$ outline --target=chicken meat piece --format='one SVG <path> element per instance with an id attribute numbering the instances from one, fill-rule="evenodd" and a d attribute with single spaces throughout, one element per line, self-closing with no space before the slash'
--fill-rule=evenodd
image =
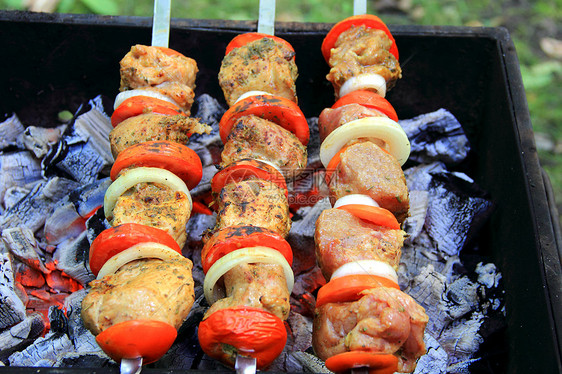
<path id="1" fill-rule="evenodd" d="M 156 86 L 166 82 L 176 82 L 186 85 L 192 90 L 195 88 L 195 80 L 198 70 L 196 61 L 179 53 L 167 54 L 161 48 L 157 47 L 141 45 L 133 45 L 131 49 L 123 58 L 120 62 L 120 74 L 121 78 L 120 91 L 141 88 L 148 86 Z"/>
<path id="2" fill-rule="evenodd" d="M 112 154 L 116 158 L 119 153 L 132 145 L 148 141 L 166 140 L 184 144 L 188 143 L 190 134 L 196 134 L 211 133 L 211 127 L 201 122 L 197 119 L 180 115 L 176 116 L 171 116 L 149 113 L 128 118 L 111 130 L 109 136 Z"/>
<path id="3" fill-rule="evenodd" d="M 90 283 L 91 289 L 82 302 L 82 308 L 81 313 L 85 326 L 95 335 L 118 323 L 139 319 L 147 319 L 160 321 L 168 323 L 178 329 L 187 316 L 194 302 L 194 283 L 192 277 L 192 263 L 187 257 L 164 261 L 157 259 L 141 259 L 125 264 L 115 273 Z"/>
<path id="4" fill-rule="evenodd" d="M 323 142 L 326 137 L 333 131 L 339 127 L 345 124 L 358 119 L 369 117 L 386 117 L 383 113 L 375 109 L 369 108 L 359 104 L 349 104 L 335 109 L 325 108 L 321 113 L 318 119 L 318 123 L 320 142 Z"/>
<path id="5" fill-rule="evenodd" d="M 237 121 L 228 137 L 221 156 L 222 160 L 221 167 L 225 167 L 238 160 L 245 159 L 257 159 L 267 161 L 277 166 L 281 171 L 286 179 L 293 179 L 301 174 L 307 163 L 307 149 L 298 139 L 294 134 L 272 122 L 253 115 L 240 117 Z"/>
<path id="6" fill-rule="evenodd" d="M 187 239 L 186 225 L 191 213 L 191 203 L 187 195 L 183 192 L 179 191 L 175 191 L 166 186 L 156 183 L 139 183 L 127 191 L 119 197 L 113 210 L 113 219 L 111 223 L 114 227 L 126 223 L 136 223 L 152 227 L 158 228 L 168 233 L 174 239 L 182 249 Z"/>
<path id="7" fill-rule="evenodd" d="M 177 82 L 165 82 L 155 86 L 144 87 L 141 89 L 156 92 L 171 98 L 188 117 L 191 113 L 190 111 L 194 100 L 194 91 L 188 86 L 184 84 Z"/>
<path id="8" fill-rule="evenodd" d="M 220 85 L 229 106 L 233 105 L 240 95 L 252 90 L 264 91 L 297 102 L 295 82 L 298 75 L 297 67 L 294 61 L 294 52 L 284 45 L 270 38 L 263 38 L 234 49 L 223 58 L 218 77 Z"/>
<path id="9" fill-rule="evenodd" d="M 289 208 L 286 196 L 284 190 L 271 181 L 259 179 L 250 179 L 242 181 L 228 184 L 221 190 L 218 200 L 218 206 L 217 223 L 214 230 L 219 230 L 225 227 L 239 225 L 256 226 L 271 230 L 285 237 L 288 235 L 291 225 L 291 221 L 289 217 Z"/>
<path id="10" fill-rule="evenodd" d="M 316 257 L 319 265 L 326 280 L 331 279 L 332 274 L 341 266 L 352 261 L 365 260 L 376 260 L 384 262 L 396 269 L 398 267 L 405 235 L 405 231 L 392 229 L 370 223 L 361 219 L 342 209 L 327 209 L 322 212 L 317 220 L 314 239 L 315 239 Z"/>
<path id="11" fill-rule="evenodd" d="M 408 295 L 394 288 L 381 287 L 362 291 L 362 297 L 356 302 L 328 303 L 317 308 L 313 323 L 313 339 L 312 343 L 315 353 L 323 360 L 340 353 L 351 351 L 367 351 L 395 355 L 398 359 L 398 372 L 412 372 L 416 366 L 417 359 L 426 353 L 426 349 L 423 337 L 428 318 L 423 307 Z"/>
<path id="12" fill-rule="evenodd" d="M 280 265 L 261 263 L 254 263 L 250 264 L 242 264 L 235 267 L 229 271 L 223 276 L 224 288 L 226 296 L 213 304 L 207 311 L 204 318 L 206 318 L 217 310 L 239 306 L 257 307 L 269 312 L 283 320 L 287 320 L 290 309 L 290 297 L 283 269 Z"/>
<path id="13" fill-rule="evenodd" d="M 386 152 L 377 145 L 369 141 L 352 143 L 341 155 L 341 161 L 336 167 L 328 183 L 332 202 L 344 196 L 351 194 L 361 194 L 368 195 L 378 203 L 380 207 L 387 209 L 394 214 L 400 224 L 407 218 L 409 210 L 409 195 L 405 177 L 400 164 L 393 156 Z"/>
<path id="14" fill-rule="evenodd" d="M 360 26 L 353 26 L 340 34 L 330 55 L 329 64 L 331 68 L 326 78 L 331 82 L 335 90 L 338 99 L 341 86 L 350 78 L 365 73 L 373 73 L 382 76 L 385 80 L 387 84 L 387 90 L 393 87 L 397 79 L 401 78 L 402 73 L 399 63 L 393 55 L 389 52 L 392 42 L 385 33 L 381 30 L 366 27 L 362 25 Z"/>

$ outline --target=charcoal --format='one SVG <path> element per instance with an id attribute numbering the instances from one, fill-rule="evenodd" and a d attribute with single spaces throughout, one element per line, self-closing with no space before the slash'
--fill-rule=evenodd
<path id="1" fill-rule="evenodd" d="M 29 187 L 11 187 L 6 190 L 4 196 L 3 201 L 4 207 L 8 210 L 10 209 L 30 192 L 30 188 L 33 188 L 35 184 L 40 182 L 39 179 L 36 183 L 32 183 Z M 1 210 L 1 203 L 0 208 Z"/>
<path id="2" fill-rule="evenodd" d="M 68 327 L 68 334 L 73 343 L 76 353 L 89 353 L 96 352 L 100 355 L 106 355 L 97 344 L 95 340 L 95 336 L 86 328 L 81 317 L 81 304 L 88 291 L 86 288 L 73 293 L 65 299 L 64 307 L 66 312 Z"/>
<path id="3" fill-rule="evenodd" d="M 423 229 L 427 213 L 427 210 L 429 202 L 429 194 L 427 191 L 417 190 L 409 191 L 409 200 L 410 204 L 409 215 L 404 222 L 403 229 L 408 235 L 405 240 L 405 244 L 411 244 L 419 235 Z"/>
<path id="4" fill-rule="evenodd" d="M 0 203 L 3 202 L 5 193 L 9 188 L 16 187 L 24 187 L 38 181 L 42 178 L 41 171 L 40 161 L 27 151 L 20 151 L 16 152 L 4 153 L 0 154 Z"/>
<path id="5" fill-rule="evenodd" d="M 31 126 L 27 127 L 23 133 L 18 138 L 18 143 L 21 143 L 21 147 L 25 148 L 34 154 L 37 159 L 40 159 L 46 155 L 52 146 L 58 142 L 66 128 L 66 124 L 55 128 L 47 128 Z"/>
<path id="6" fill-rule="evenodd" d="M 447 167 L 443 163 L 439 162 L 435 162 L 433 163 L 420 165 L 406 169 L 404 172 L 406 179 L 409 192 L 416 191 L 427 191 L 431 182 L 433 178 L 432 174 L 434 174 L 447 171 Z"/>
<path id="7" fill-rule="evenodd" d="M 318 126 L 318 117 L 307 118 L 308 126 L 309 124 L 310 137 L 309 142 L 307 146 L 307 153 L 308 159 L 307 163 L 309 169 L 316 166 L 320 167 L 321 163 L 319 154 L 320 146 L 321 145 L 320 140 Z"/>
<path id="8" fill-rule="evenodd" d="M 56 267 L 72 278 L 79 282 L 82 286 L 86 286 L 91 281 L 95 279 L 94 274 L 90 270 L 88 261 L 90 242 L 88 241 L 87 232 L 83 231 L 77 238 L 68 240 L 58 245 L 53 255 L 53 258 L 56 262 Z"/>
<path id="9" fill-rule="evenodd" d="M 65 352 L 71 351 L 73 347 L 72 343 L 66 334 L 48 332 L 44 337 L 38 338 L 34 343 L 22 351 L 13 353 L 8 359 L 11 366 L 54 366 L 58 355 Z"/>
<path id="10" fill-rule="evenodd" d="M 16 227 L 14 228 L 4 229 L 2 232 L 2 239 L 12 254 L 21 261 L 33 268 L 40 271 L 45 274 L 50 272 L 44 264 L 44 259 L 40 254 L 41 252 L 37 245 L 37 241 L 33 233 L 30 229 L 23 227 Z"/>
<path id="11" fill-rule="evenodd" d="M 483 338 L 480 336 L 479 331 L 484 319 L 483 315 L 479 313 L 474 313 L 468 320 L 461 319 L 453 321 L 440 335 L 438 340 L 443 348 L 449 355 L 449 372 L 460 372 L 477 359 L 472 357 L 478 350 L 479 346 L 483 342 Z"/>
<path id="12" fill-rule="evenodd" d="M 105 218 L 104 210 L 103 208 L 97 210 L 86 222 L 86 229 L 88 241 L 91 243 L 100 233 L 106 229 L 111 228 L 111 226 Z"/>
<path id="13" fill-rule="evenodd" d="M 402 127 L 408 136 L 411 146 L 410 160 L 421 163 L 430 163 L 436 161 L 441 161 L 448 165 L 454 165 L 459 163 L 465 159 L 470 149 L 470 145 L 461 125 L 455 117 L 448 111 L 444 109 L 440 109 L 436 111 L 421 115 L 417 117 L 399 122 Z"/>
<path id="14" fill-rule="evenodd" d="M 46 326 L 43 317 L 40 313 L 31 313 L 22 321 L 9 329 L 3 330 L 0 334 L 0 359 L 5 359 L 15 351 L 23 349 L 34 341 L 44 330 Z"/>
<path id="15" fill-rule="evenodd" d="M 53 365 L 54 367 L 81 368 L 117 368 L 120 366 L 102 351 L 98 352 L 65 352 L 59 355 Z"/>
<path id="16" fill-rule="evenodd" d="M 192 116 L 200 119 L 200 121 L 212 127 L 210 134 L 195 134 L 190 138 L 189 145 L 192 149 L 203 148 L 207 148 L 213 144 L 222 144 L 219 134 L 219 123 L 222 116 L 226 110 L 218 101 L 209 95 L 203 94 L 195 98 L 192 108 Z"/>
<path id="17" fill-rule="evenodd" d="M 10 254 L 5 253 L 1 253 L 0 258 L 0 330 L 16 325 L 25 319 L 26 315 L 25 305 L 24 304 L 16 292 L 15 285 L 15 278 L 13 270 L 13 261 Z"/>
<path id="18" fill-rule="evenodd" d="M 325 363 L 320 359 L 316 356 L 307 352 L 296 351 L 298 352 L 291 352 L 289 355 L 291 361 L 296 360 L 301 366 L 303 370 L 297 370 L 294 372 L 300 372 L 323 373 L 333 373 L 325 367 Z"/>
<path id="19" fill-rule="evenodd" d="M 15 146 L 17 142 L 18 137 L 22 134 L 25 129 L 23 125 L 15 113 L 0 123 L 0 151 L 11 146 Z"/>
<path id="20" fill-rule="evenodd" d="M 447 353 L 440 345 L 438 341 L 429 334 L 425 332 L 424 337 L 424 341 L 428 352 L 418 360 L 414 374 L 443 374 L 447 373 L 447 369 L 449 357 Z"/>

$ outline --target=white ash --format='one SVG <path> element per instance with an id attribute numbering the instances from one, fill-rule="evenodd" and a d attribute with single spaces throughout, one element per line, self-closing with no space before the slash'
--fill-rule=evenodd
<path id="1" fill-rule="evenodd" d="M 15 288 L 15 278 L 13 270 L 13 261 L 11 255 L 7 253 L 1 253 L 0 256 L 0 330 L 11 327 L 24 320 L 26 316 L 26 310 L 23 302 L 18 295 Z"/>
<path id="2" fill-rule="evenodd" d="M 16 352 L 9 357 L 10 366 L 42 367 L 51 367 L 55 365 L 58 355 L 67 352 L 72 351 L 73 345 L 68 336 L 65 334 L 50 332 L 43 337 L 38 338 L 34 343 L 22 351 Z"/>
<path id="3" fill-rule="evenodd" d="M 0 124 L 0 150 L 12 146 L 16 146 L 18 137 L 24 132 L 25 128 L 15 113 L 14 113 Z"/>
<path id="4" fill-rule="evenodd" d="M 9 354 L 10 354 L 17 350 L 25 348 L 28 345 L 42 333 L 45 327 L 45 323 L 41 314 L 37 313 L 31 313 L 25 317 L 25 319 L 12 327 L 4 330 L 0 334 L 0 359 L 7 358 Z"/>

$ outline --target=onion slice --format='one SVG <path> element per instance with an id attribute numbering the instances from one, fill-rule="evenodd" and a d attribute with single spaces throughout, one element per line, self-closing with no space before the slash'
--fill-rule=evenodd
<path id="1" fill-rule="evenodd" d="M 330 161 L 337 153 L 341 148 L 351 141 L 361 138 L 368 138 L 384 142 L 384 148 L 397 159 L 402 166 L 408 159 L 410 152 L 410 143 L 405 132 L 397 122 L 385 117 L 365 117 L 347 123 L 337 128 L 328 135 L 322 143 L 320 150 L 320 156 L 322 164 L 326 167 Z"/>
<path id="2" fill-rule="evenodd" d="M 332 273 L 330 280 L 345 276 L 363 274 L 371 275 L 383 277 L 392 281 L 398 284 L 398 277 L 396 272 L 392 266 L 384 262 L 376 260 L 357 260 L 345 264 L 341 266 Z"/>
<path id="3" fill-rule="evenodd" d="M 265 263 L 276 264 L 282 266 L 285 276 L 289 293 L 291 293 L 294 285 L 294 275 L 291 267 L 282 254 L 278 251 L 274 249 L 262 246 L 249 247 L 236 250 L 225 255 L 214 263 L 208 271 L 204 280 L 204 292 L 207 302 L 211 305 L 221 297 L 217 288 L 216 284 L 222 276 L 235 267 L 240 264 L 259 263 Z"/>
<path id="4" fill-rule="evenodd" d="M 248 97 L 254 96 L 265 95 L 273 96 L 274 95 L 270 93 L 265 91 L 253 90 L 254 91 L 249 91 L 244 93 L 238 97 L 234 103 L 235 104 L 240 101 Z"/>
<path id="5" fill-rule="evenodd" d="M 255 160 L 266 164 L 272 167 L 279 172 L 280 175 L 283 176 L 283 173 L 278 165 L 276 165 L 273 163 L 269 161 L 263 159 L 257 158 Z"/>
<path id="6" fill-rule="evenodd" d="M 341 197 L 337 200 L 332 208 L 338 208 L 342 206 L 353 204 L 353 205 L 357 204 L 370 206 L 377 207 L 381 206 L 373 199 L 370 196 L 362 194 L 352 194 Z"/>
<path id="7" fill-rule="evenodd" d="M 386 93 L 386 82 L 385 78 L 378 74 L 374 73 L 364 73 L 347 79 L 341 87 L 339 93 L 339 97 L 342 97 L 349 93 L 353 91 L 360 90 L 375 90 L 380 96 L 385 97 Z"/>
<path id="8" fill-rule="evenodd" d="M 179 191 L 186 194 L 190 203 L 190 210 L 193 204 L 190 193 L 184 181 L 171 172 L 165 169 L 148 167 L 139 167 L 128 170 L 119 176 L 108 188 L 104 197 L 104 210 L 106 219 L 110 222 L 113 218 L 113 209 L 119 197 L 129 189 L 137 184 L 145 182 L 158 183 L 165 185 L 175 191 Z"/>
<path id="9" fill-rule="evenodd" d="M 183 258 L 183 256 L 176 251 L 165 245 L 154 242 L 144 242 L 135 245 L 113 256 L 108 260 L 105 263 L 100 270 L 96 279 L 102 279 L 104 276 L 113 274 L 124 265 L 133 261 L 145 258 L 152 258 L 159 259 L 164 261 L 176 258 Z"/>
<path id="10" fill-rule="evenodd" d="M 132 97 L 139 96 L 146 96 L 158 99 L 169 102 L 169 103 L 173 104 L 179 108 L 182 108 L 176 101 L 169 97 L 159 92 L 150 90 L 142 89 L 132 89 L 134 90 L 129 90 L 121 92 L 116 96 L 114 104 L 114 111 L 126 100 Z"/>

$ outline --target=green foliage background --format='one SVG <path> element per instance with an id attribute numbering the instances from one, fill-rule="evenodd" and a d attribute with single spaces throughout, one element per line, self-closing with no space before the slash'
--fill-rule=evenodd
<path id="1" fill-rule="evenodd" d="M 545 37 L 562 41 L 562 0 L 372 0 L 368 2 L 368 12 L 377 14 L 390 24 L 452 25 L 504 27 L 509 30 L 517 49 L 530 112 L 535 132 L 538 136 L 539 153 L 542 165 L 547 171 L 552 181 L 560 211 L 562 207 L 562 104 L 562 51 L 558 50 L 559 55 L 546 54 L 540 46 Z M 251 20 L 258 19 L 258 0 L 185 0 L 172 2 L 172 18 Z M 277 21 L 314 22 L 336 22 L 352 14 L 353 2 L 337 0 L 277 0 Z M 53 0 L 56 5 L 55 11 L 63 13 L 92 13 L 110 15 L 152 16 L 153 0 Z M 5 9 L 27 9 L 34 0 L 0 0 L 0 8 Z"/>

